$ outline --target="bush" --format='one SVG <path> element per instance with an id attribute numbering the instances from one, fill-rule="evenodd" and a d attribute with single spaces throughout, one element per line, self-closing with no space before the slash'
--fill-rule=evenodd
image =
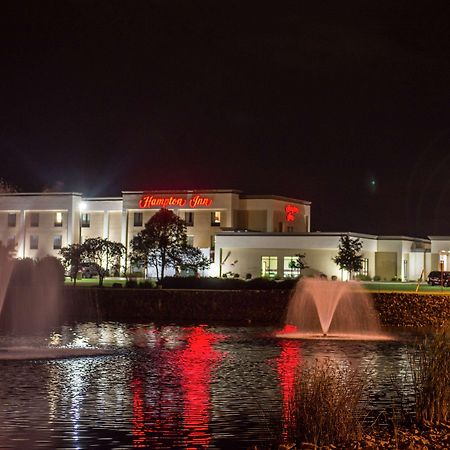
<path id="1" fill-rule="evenodd" d="M 300 368 L 292 406 L 295 419 L 294 437 L 298 444 L 305 441 L 320 446 L 334 444 L 342 445 L 360 437 L 362 432 L 362 413 L 364 394 L 370 383 L 371 377 L 367 369 L 355 368 L 337 363 L 326 358 L 323 362 L 316 361 L 314 365 L 305 365 Z"/>
<path id="2" fill-rule="evenodd" d="M 416 419 L 419 424 L 424 424 L 428 422 L 440 423 L 449 420 L 450 394 L 450 337 L 449 330 L 443 328 L 432 338 L 427 338 L 419 347 L 418 356 L 410 356 L 410 362 L 412 370 L 415 395 L 416 415 Z"/>
<path id="3" fill-rule="evenodd" d="M 277 281 L 266 278 L 257 278 L 246 280 L 238 278 L 224 278 L 206 277 L 202 278 L 192 277 L 165 277 L 161 284 L 164 289 L 204 289 L 227 290 L 261 290 L 280 289 L 289 290 L 293 289 L 298 279 L 288 279 L 281 281 Z"/>
<path id="4" fill-rule="evenodd" d="M 126 281 L 125 286 L 127 288 L 137 288 L 138 286 L 138 285 L 137 281 L 133 279 L 130 279 Z"/>
<path id="5" fill-rule="evenodd" d="M 366 275 L 357 275 L 356 278 L 357 280 L 362 281 L 372 281 L 372 278 L 370 276 Z"/>
<path id="6" fill-rule="evenodd" d="M 156 283 L 154 281 L 150 280 L 145 280 L 141 282 L 138 285 L 139 288 L 152 289 L 153 289 L 156 287 Z"/>
<path id="7" fill-rule="evenodd" d="M 373 282 L 374 281 L 378 282 L 381 281 L 381 277 L 379 275 L 375 275 L 373 278 Z"/>

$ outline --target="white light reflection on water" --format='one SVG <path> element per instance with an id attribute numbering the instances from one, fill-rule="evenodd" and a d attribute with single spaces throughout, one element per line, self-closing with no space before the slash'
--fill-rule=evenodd
<path id="1" fill-rule="evenodd" d="M 408 373 L 408 361 L 405 342 L 369 343 L 283 340 L 272 338 L 272 328 L 193 327 L 146 325 L 130 325 L 107 323 L 99 325 L 90 323 L 64 328 L 52 337 L 58 343 L 68 345 L 80 342 L 90 346 L 104 346 L 115 351 L 112 355 L 39 362 L 29 361 L 1 362 L 0 393 L 0 447 L 24 448 L 24 443 L 14 440 L 19 436 L 26 436 L 26 448 L 85 448 L 95 445 L 105 448 L 247 448 L 254 444 L 266 445 L 286 435 L 289 418 L 288 404 L 292 396 L 297 364 L 301 361 L 312 361 L 318 358 L 330 357 L 352 364 L 373 364 L 376 378 L 373 394 L 384 406 L 388 401 L 391 377 L 403 378 Z M 411 394 L 408 385 L 403 385 L 406 395 Z"/>

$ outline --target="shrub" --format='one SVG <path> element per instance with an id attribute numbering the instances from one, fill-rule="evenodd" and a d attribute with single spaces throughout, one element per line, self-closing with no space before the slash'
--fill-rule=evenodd
<path id="1" fill-rule="evenodd" d="M 137 281 L 133 279 L 130 279 L 126 281 L 125 286 L 127 288 L 137 288 L 138 286 L 138 285 Z"/>
<path id="2" fill-rule="evenodd" d="M 373 278 L 373 282 L 374 281 L 378 282 L 381 281 L 381 277 L 379 275 L 375 275 Z"/>
<path id="3" fill-rule="evenodd" d="M 142 281 L 138 284 L 139 288 L 153 289 L 156 287 L 156 283 L 154 281 L 150 280 L 145 280 L 143 281 Z"/>
<path id="4" fill-rule="evenodd" d="M 360 281 L 372 281 L 372 278 L 368 275 L 362 275 L 360 274 L 356 276 L 356 279 Z"/>
<path id="5" fill-rule="evenodd" d="M 449 329 L 441 328 L 433 338 L 426 338 L 424 342 L 420 345 L 416 356 L 410 356 L 410 363 L 412 370 L 415 395 L 416 419 L 419 424 L 430 422 L 438 423 L 447 421 L 449 418 L 450 396 L 450 336 Z"/>
<path id="6" fill-rule="evenodd" d="M 322 361 L 317 361 L 312 365 L 305 365 L 300 368 L 293 401 L 292 411 L 295 418 L 294 437 L 298 444 L 305 441 L 320 446 L 334 444 L 342 445 L 360 437 L 362 432 L 362 412 L 364 395 L 371 381 L 371 377 L 368 369 L 356 368 L 326 359 Z"/>

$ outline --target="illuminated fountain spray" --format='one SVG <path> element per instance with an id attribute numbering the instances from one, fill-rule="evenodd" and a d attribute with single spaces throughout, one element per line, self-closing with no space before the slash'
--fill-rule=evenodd
<path id="1" fill-rule="evenodd" d="M 379 340 L 390 339 L 390 337 L 382 333 L 378 316 L 370 296 L 359 283 L 349 282 L 330 281 L 325 279 L 311 278 L 303 278 L 298 282 L 289 302 L 286 319 L 286 325 L 295 326 L 296 332 L 281 333 L 279 337 L 294 338 L 324 338 L 347 339 L 368 339 Z"/>
<path id="2" fill-rule="evenodd" d="M 58 327 L 60 316 L 61 294 L 62 282 L 58 279 L 61 274 L 55 261 L 50 258 L 43 258 L 39 261 L 27 260 L 18 261 L 10 258 L 7 251 L 3 251 L 4 248 L 0 246 L 0 360 L 41 359 L 70 358 L 80 356 L 91 356 L 109 354 L 109 350 L 93 348 L 89 346 L 77 347 L 70 345 L 60 346 L 59 342 L 53 342 L 54 330 Z"/>

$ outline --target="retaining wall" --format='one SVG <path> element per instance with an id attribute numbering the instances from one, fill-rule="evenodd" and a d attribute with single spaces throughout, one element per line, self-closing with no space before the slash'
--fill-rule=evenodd
<path id="1" fill-rule="evenodd" d="M 185 290 L 106 288 L 101 289 L 81 287 L 77 288 L 69 287 L 64 289 L 63 299 L 65 318 L 75 320 L 114 321 L 157 321 L 188 322 L 192 321 L 253 323 L 268 324 L 282 324 L 291 292 L 276 290 L 252 291 Z M 373 293 L 374 305 L 379 312 L 382 324 L 393 326 L 422 327 L 438 326 L 450 321 L 450 296 L 437 294 L 395 293 Z"/>

